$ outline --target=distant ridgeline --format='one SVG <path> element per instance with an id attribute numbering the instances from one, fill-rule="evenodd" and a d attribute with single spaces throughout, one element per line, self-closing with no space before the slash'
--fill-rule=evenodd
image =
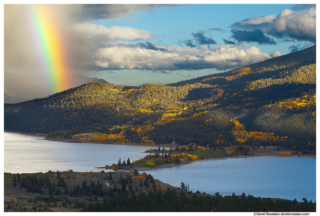
<path id="1" fill-rule="evenodd" d="M 196 143 L 200 145 L 222 146 L 231 144 L 256 145 L 276 145 L 307 153 L 315 152 L 316 124 L 316 46 L 308 49 L 244 67 L 224 73 L 216 74 L 173 84 L 160 86 L 146 84 L 138 87 L 122 86 L 106 83 L 91 83 L 56 94 L 47 98 L 39 99 L 17 104 L 5 104 L 5 130 L 34 133 L 45 133 L 47 138 L 62 139 L 73 139 L 89 141 L 132 142 L 147 144 L 177 143 L 182 144 Z"/>

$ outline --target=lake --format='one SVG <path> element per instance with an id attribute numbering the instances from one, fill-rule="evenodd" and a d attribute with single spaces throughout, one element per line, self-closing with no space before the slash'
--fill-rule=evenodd
<path id="1" fill-rule="evenodd" d="M 292 200 L 296 198 L 299 202 L 304 198 L 314 201 L 316 200 L 316 159 L 303 157 L 248 157 L 246 158 L 233 158 L 199 161 L 186 165 L 163 169 L 146 170 L 146 172 L 152 174 L 155 178 L 172 185 L 179 187 L 182 182 L 190 184 L 190 190 L 204 192 L 211 194 L 218 192 L 222 195 L 230 195 L 234 192 L 237 196 L 243 193 L 259 197 L 283 198 Z M 4 172 L 19 173 L 26 173 L 45 172 L 49 170 L 54 170 L 65 171 L 69 169 L 80 172 L 87 171 L 98 171 L 102 170 L 94 167 L 109 165 L 118 162 L 119 158 L 134 160 L 144 157 L 144 151 L 150 148 L 149 146 L 115 145 L 108 144 L 76 143 L 48 141 L 41 137 L 4 132 Z"/>
<path id="2" fill-rule="evenodd" d="M 145 153 L 141 153 L 152 147 L 149 146 L 118 145 L 112 144 L 75 143 L 68 142 L 50 141 L 46 140 L 42 137 L 4 132 L 4 172 L 19 173 L 26 173 L 45 172 L 49 170 L 56 171 L 66 171 L 69 169 L 73 169 L 73 171 L 85 172 L 92 171 L 98 171 L 102 170 L 94 167 L 101 167 L 107 165 L 111 165 L 118 162 L 119 158 L 126 161 L 129 157 L 131 162 L 144 157 Z"/>
<path id="3" fill-rule="evenodd" d="M 180 188 L 181 182 L 189 183 L 190 190 L 204 192 L 214 195 L 217 191 L 222 195 L 232 195 L 233 191 L 237 195 L 241 195 L 243 192 L 257 197 L 283 198 L 292 200 L 296 198 L 301 202 L 303 197 L 316 202 L 316 158 L 300 157 L 248 157 L 244 158 L 232 158 L 209 160 L 200 161 L 189 164 L 164 169 L 146 170 L 145 172 L 164 182 Z"/>

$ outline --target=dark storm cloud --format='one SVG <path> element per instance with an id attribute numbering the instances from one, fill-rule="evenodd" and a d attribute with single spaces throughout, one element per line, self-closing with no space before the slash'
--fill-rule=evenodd
<path id="1" fill-rule="evenodd" d="M 197 33 L 192 33 L 193 36 L 197 44 L 198 43 L 200 45 L 206 45 L 217 44 L 215 43 L 217 42 L 212 39 L 205 36 L 204 35 L 205 32 L 204 31 L 200 31 Z"/>
<path id="2" fill-rule="evenodd" d="M 293 6 L 292 5 L 291 10 L 298 11 L 308 9 L 317 7 L 316 6 L 316 4 L 297 4 Z"/>
<path id="3" fill-rule="evenodd" d="M 148 42 L 145 43 L 147 44 L 139 43 L 138 43 L 141 48 L 145 49 L 154 50 L 158 51 L 158 50 L 162 51 L 166 51 L 164 50 L 166 49 L 160 48 L 155 47 L 152 43 Z"/>
<path id="4" fill-rule="evenodd" d="M 316 38 L 313 38 L 306 35 L 302 35 L 288 34 L 288 36 L 294 39 L 301 41 L 308 41 L 316 43 L 314 42 L 316 42 Z"/>
<path id="5" fill-rule="evenodd" d="M 255 31 L 250 31 L 233 29 L 231 30 L 232 34 L 232 38 L 239 42 L 256 42 L 260 44 L 265 44 L 274 45 L 277 43 L 272 38 L 265 36 L 261 30 L 259 29 L 253 30 Z"/>
<path id="6" fill-rule="evenodd" d="M 302 41 L 307 41 L 316 42 L 316 38 L 313 37 L 308 35 L 300 35 L 293 33 L 284 33 L 276 31 L 272 29 L 268 31 L 267 30 L 266 34 L 276 38 L 279 39 L 284 39 L 283 42 L 294 42 L 295 40 Z M 289 39 L 290 38 L 292 39 Z"/>
<path id="7" fill-rule="evenodd" d="M 210 38 L 205 36 L 204 33 L 206 32 L 202 31 L 200 31 L 196 33 L 192 33 L 193 39 L 193 40 L 190 39 L 182 41 L 179 41 L 179 45 L 184 44 L 189 47 L 196 47 L 196 45 L 208 45 L 208 47 L 212 44 L 217 44 L 215 43 L 217 42 Z"/>
<path id="8" fill-rule="evenodd" d="M 233 45 L 237 44 L 235 42 L 224 39 L 222 40 L 226 43 L 224 44 L 229 44 Z"/>
<path id="9" fill-rule="evenodd" d="M 267 34 L 271 36 L 279 39 L 284 39 L 282 38 L 288 37 L 288 35 L 274 30 L 273 29 L 269 29 L 271 30 L 266 31 L 266 35 Z"/>
<path id="10" fill-rule="evenodd" d="M 276 31 L 272 29 L 269 30 L 265 32 L 268 35 L 278 39 L 282 39 L 281 42 L 295 42 L 295 38 L 297 40 L 308 40 L 310 39 L 305 36 L 297 36 L 292 34 L 288 34 Z M 299 39 L 296 38 L 298 37 Z"/>
<path id="11" fill-rule="evenodd" d="M 81 13 L 77 13 L 73 16 L 75 16 L 76 20 L 81 22 L 84 21 L 103 19 L 109 19 L 127 16 L 129 14 L 134 11 L 138 10 L 145 11 L 156 8 L 165 6 L 166 7 L 173 7 L 178 5 L 169 5 L 161 4 L 163 5 L 155 4 L 85 4 L 87 5 L 82 5 L 80 12 Z"/>

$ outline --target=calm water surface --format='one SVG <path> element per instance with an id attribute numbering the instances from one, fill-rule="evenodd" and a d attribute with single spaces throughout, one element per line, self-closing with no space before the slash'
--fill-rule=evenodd
<path id="1" fill-rule="evenodd" d="M 131 161 L 144 157 L 145 154 L 143 152 L 152 147 L 146 146 L 114 145 L 110 144 L 105 145 L 101 144 L 81 143 L 72 143 L 66 142 L 48 141 L 41 137 L 4 132 L 4 171 L 14 173 L 24 173 L 45 172 L 49 170 L 57 171 L 55 170 L 64 171 L 70 169 L 81 172 L 86 171 L 98 171 L 102 169 L 95 169 L 95 167 L 101 167 L 107 165 L 111 165 L 118 162 L 119 158 L 126 161 L 129 157 Z"/>
<path id="2" fill-rule="evenodd" d="M 258 197 L 283 198 L 292 200 L 296 198 L 300 202 L 303 197 L 316 202 L 316 159 L 303 157 L 249 157 L 245 158 L 232 158 L 200 161 L 186 165 L 163 169 L 149 170 L 145 171 L 151 174 L 157 179 L 175 186 L 180 186 L 182 182 L 190 184 L 190 190 L 204 192 L 211 194 L 218 192 L 222 195 L 232 195 L 233 191 L 237 195 L 241 195 L 243 192 Z"/>
<path id="3" fill-rule="evenodd" d="M 237 196 L 243 193 L 255 196 L 277 198 L 283 198 L 292 200 L 296 198 L 299 202 L 304 198 L 314 201 L 316 200 L 316 158 L 280 157 L 249 157 L 247 158 L 232 158 L 213 160 L 200 161 L 186 165 L 163 169 L 147 170 L 146 172 L 151 174 L 157 179 L 175 186 L 180 186 L 181 182 L 189 183 L 190 190 L 204 192 L 211 194 L 218 192 L 222 195 L 230 195 L 234 192 Z M 132 161 L 141 158 L 146 154 L 141 153 L 151 147 L 143 146 L 115 145 L 108 145 L 84 143 L 71 143 L 65 142 L 47 141 L 40 137 L 10 133 L 4 133 L 4 171 L 14 173 L 24 173 L 45 172 L 49 170 L 54 170 L 65 171 L 69 169 L 76 171 L 101 171 L 94 167 L 109 165 L 117 162 L 119 158 L 127 160 L 128 156 Z"/>

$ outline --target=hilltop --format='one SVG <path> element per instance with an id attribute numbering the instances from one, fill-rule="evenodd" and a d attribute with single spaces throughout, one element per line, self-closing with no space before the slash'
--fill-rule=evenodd
<path id="1" fill-rule="evenodd" d="M 43 98 L 53 94 L 53 91 L 48 83 L 46 78 L 43 77 L 38 74 L 20 74 L 9 72 L 4 72 L 4 103 L 19 103 L 30 100 L 36 98 Z M 56 75 L 56 79 L 61 80 L 65 79 L 68 80 L 68 88 L 77 87 L 81 85 L 86 84 L 92 82 L 108 82 L 104 80 L 96 78 L 90 78 L 83 75 L 79 75 L 73 74 L 67 75 L 59 74 L 61 75 Z"/>
<path id="2" fill-rule="evenodd" d="M 5 104 L 5 130 L 33 133 L 45 133 L 47 138 L 80 140 L 84 141 L 131 142 L 150 144 L 170 143 L 174 141 L 179 144 L 184 144 L 194 143 L 219 147 L 227 145 L 247 145 L 254 146 L 275 145 L 285 147 L 301 153 L 315 153 L 316 61 L 316 46 L 304 50 L 226 72 L 162 86 L 158 86 L 147 84 L 137 87 L 127 86 L 118 86 L 113 84 L 97 82 L 87 84 L 44 98 L 17 104 Z"/>

